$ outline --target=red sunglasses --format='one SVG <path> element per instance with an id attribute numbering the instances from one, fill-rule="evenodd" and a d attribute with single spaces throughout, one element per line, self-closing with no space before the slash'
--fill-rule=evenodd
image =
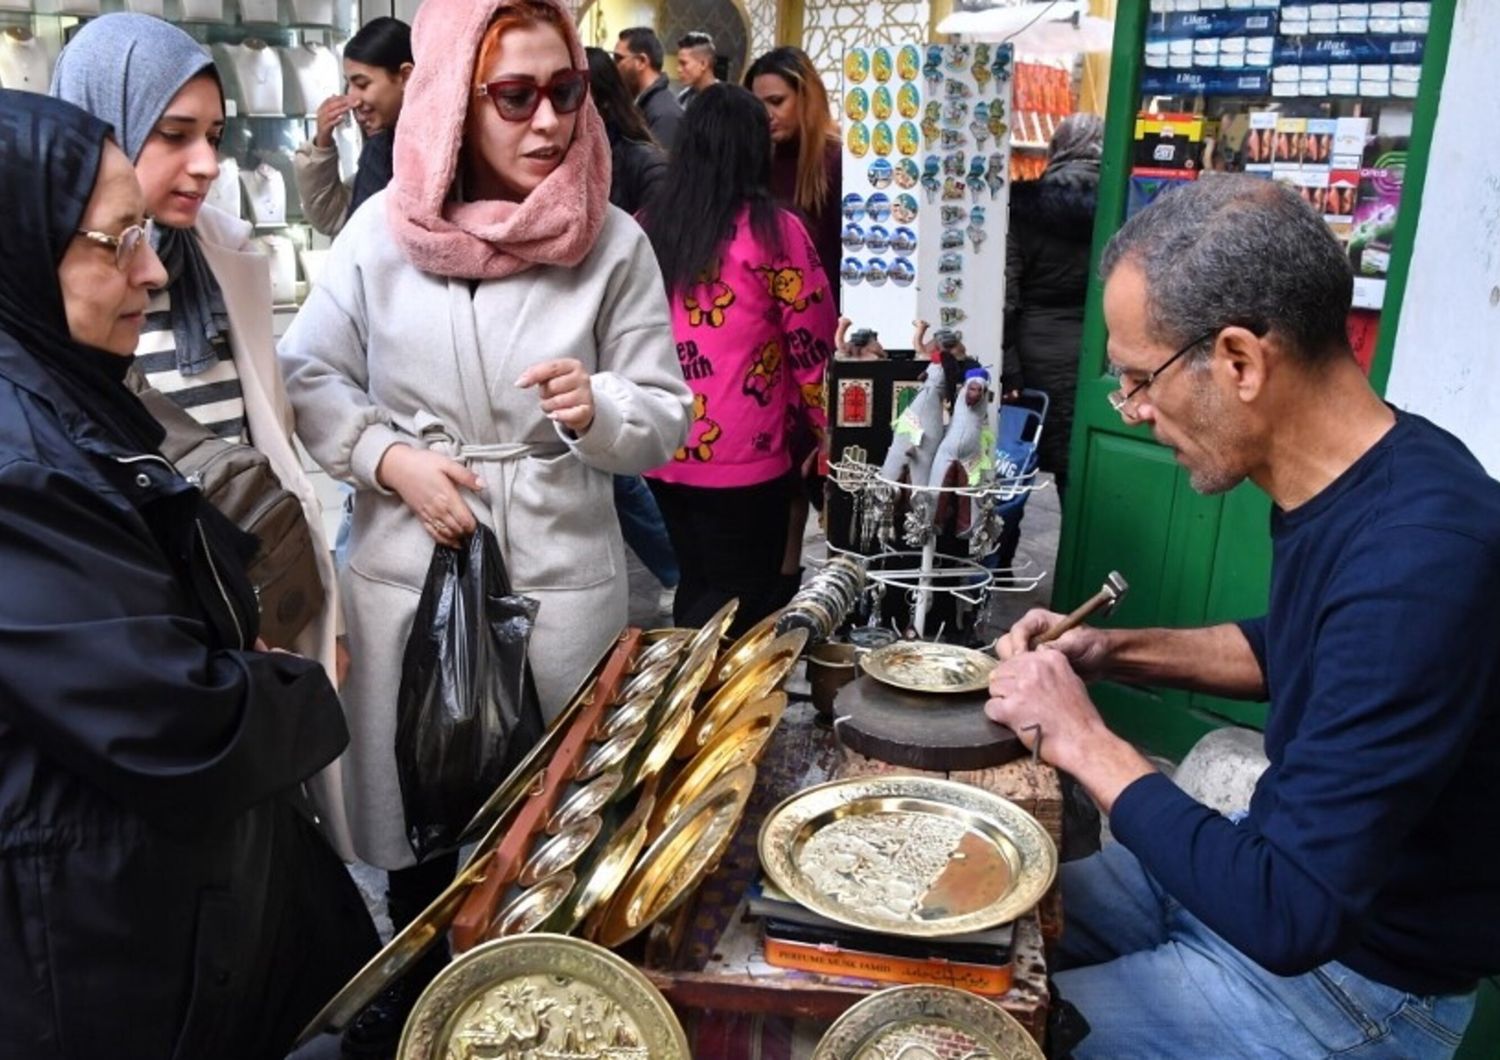
<path id="1" fill-rule="evenodd" d="M 581 107 L 588 94 L 589 82 L 587 71 L 574 69 L 557 73 L 546 85 L 539 85 L 534 80 L 521 78 L 495 80 L 475 89 L 476 98 L 488 96 L 502 120 L 513 122 L 529 121 L 545 96 L 557 114 L 572 114 Z"/>

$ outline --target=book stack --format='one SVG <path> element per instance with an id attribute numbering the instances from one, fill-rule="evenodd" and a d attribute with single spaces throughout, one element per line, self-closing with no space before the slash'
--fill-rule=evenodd
<path id="1" fill-rule="evenodd" d="M 987 930 L 939 938 L 915 938 L 870 932 L 844 925 L 805 908 L 763 878 L 747 894 L 747 913 L 762 922 L 764 959 L 771 965 L 819 974 L 898 984 L 929 984 L 951 986 L 986 996 L 998 996 L 1010 990 L 1012 967 L 1013 924 L 1006 924 Z"/>

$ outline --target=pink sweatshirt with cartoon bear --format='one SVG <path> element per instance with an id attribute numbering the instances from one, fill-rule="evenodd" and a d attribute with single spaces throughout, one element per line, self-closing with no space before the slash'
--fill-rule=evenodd
<path id="1" fill-rule="evenodd" d="M 716 272 L 691 289 L 677 292 L 672 299 L 672 322 L 682 374 L 694 395 L 693 420 L 688 440 L 669 463 L 646 474 L 662 481 L 709 488 L 741 487 L 772 481 L 792 467 L 791 441 L 800 424 L 821 443 L 826 427 L 823 393 L 824 368 L 832 352 L 838 312 L 811 240 L 799 219 L 786 210 L 777 210 L 783 244 L 779 255 L 755 239 L 746 211 L 741 212 Z"/>

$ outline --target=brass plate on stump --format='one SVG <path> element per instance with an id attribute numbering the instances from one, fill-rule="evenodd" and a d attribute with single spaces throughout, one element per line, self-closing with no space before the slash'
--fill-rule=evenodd
<path id="1" fill-rule="evenodd" d="M 678 757 L 689 758 L 706 746 L 715 734 L 731 723 L 743 706 L 764 698 L 779 687 L 795 664 L 806 644 L 809 634 L 806 629 L 796 629 L 771 640 L 712 696 L 695 718 L 691 732 L 677 752 Z"/>
<path id="2" fill-rule="evenodd" d="M 488 933 L 491 939 L 523 934 L 532 931 L 560 907 L 576 884 L 574 873 L 563 871 L 547 878 L 518 894 L 495 915 Z"/>
<path id="3" fill-rule="evenodd" d="M 987 929 L 1015 919 L 1032 908 L 1051 884 L 1057 871 L 1057 851 L 1050 837 L 1032 816 L 1002 797 L 965 783 L 917 776 L 888 775 L 835 781 L 798 792 L 774 808 L 764 821 L 757 843 L 762 866 L 777 887 L 811 911 L 863 930 L 908 936 L 937 937 Z"/>
<path id="4" fill-rule="evenodd" d="M 550 930 L 570 932 L 592 912 L 612 897 L 635 863 L 647 840 L 647 823 L 655 804 L 654 798 L 645 793 L 632 811 L 614 832 L 592 862 L 580 868 L 578 884 L 564 905 L 545 926 Z"/>
<path id="5" fill-rule="evenodd" d="M 701 879 L 711 865 L 715 864 L 733 837 L 753 788 L 756 768 L 746 763 L 723 775 L 648 848 L 606 908 L 596 936 L 603 945 L 617 948 L 671 910 Z"/>
<path id="6" fill-rule="evenodd" d="M 993 1002 L 953 987 L 914 985 L 886 989 L 861 1000 L 833 1023 L 814 1049 L 812 1060 L 936 1060 L 956 1056 L 974 1060 L 1042 1060 L 1044 1054 L 1018 1021 Z"/>
<path id="7" fill-rule="evenodd" d="M 777 692 L 743 709 L 727 727 L 718 734 L 681 769 L 658 801 L 650 826 L 650 833 L 655 836 L 672 823 L 689 805 L 697 800 L 718 777 L 741 764 L 755 762 L 772 735 L 787 705 L 787 695 Z"/>
<path id="8" fill-rule="evenodd" d="M 465 953 L 440 972 L 419 998 L 400 1039 L 398 1060 L 438 1060 L 445 1057 L 565 1057 L 584 1060 L 691 1060 L 685 1033 L 661 993 L 631 964 L 596 945 L 564 936 L 539 934 L 488 942 Z"/>
<path id="9" fill-rule="evenodd" d="M 711 689 L 719 687 L 732 676 L 776 636 L 775 627 L 783 609 L 775 612 L 763 619 L 745 633 L 718 659 L 706 687 Z"/>
<path id="10" fill-rule="evenodd" d="M 573 866 L 598 836 L 603 826 L 602 818 L 596 815 L 576 822 L 538 844 L 520 871 L 517 882 L 521 887 L 531 887 L 546 878 Z"/>
<path id="11" fill-rule="evenodd" d="M 997 664 L 995 657 L 957 645 L 916 641 L 899 641 L 868 653 L 860 662 L 864 672 L 884 683 L 906 690 L 927 693 L 962 693 L 988 689 L 989 674 Z"/>

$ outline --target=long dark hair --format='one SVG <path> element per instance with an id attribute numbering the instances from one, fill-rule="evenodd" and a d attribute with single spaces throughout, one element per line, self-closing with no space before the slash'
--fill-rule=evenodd
<path id="1" fill-rule="evenodd" d="M 646 123 L 644 116 L 620 76 L 611 53 L 596 47 L 586 47 L 590 81 L 590 94 L 611 136 L 622 136 L 627 139 L 650 143 L 655 142 Z"/>
<path id="2" fill-rule="evenodd" d="M 402 66 L 414 62 L 411 40 L 411 27 L 405 22 L 392 17 L 382 16 L 369 20 L 344 46 L 344 58 L 370 66 L 381 68 L 394 75 L 399 73 Z"/>
<path id="3" fill-rule="evenodd" d="M 771 144 L 766 108 L 748 91 L 736 85 L 716 83 L 698 96 L 681 124 L 666 177 L 659 185 L 656 200 L 645 208 L 643 224 L 656 254 L 669 294 L 693 288 L 702 273 L 713 267 L 726 242 L 733 237 L 736 219 L 743 208 L 748 207 L 752 231 L 763 244 L 779 252 L 781 245 L 777 208 L 770 188 Z"/>
<path id="4" fill-rule="evenodd" d="M 820 218 L 828 207 L 831 189 L 825 162 L 825 154 L 831 144 L 840 140 L 838 128 L 832 117 L 826 90 L 820 74 L 804 51 L 792 46 L 780 46 L 758 57 L 746 72 L 742 83 L 751 89 L 757 77 L 773 75 L 782 79 L 795 92 L 798 123 L 795 205 L 810 218 Z"/>

